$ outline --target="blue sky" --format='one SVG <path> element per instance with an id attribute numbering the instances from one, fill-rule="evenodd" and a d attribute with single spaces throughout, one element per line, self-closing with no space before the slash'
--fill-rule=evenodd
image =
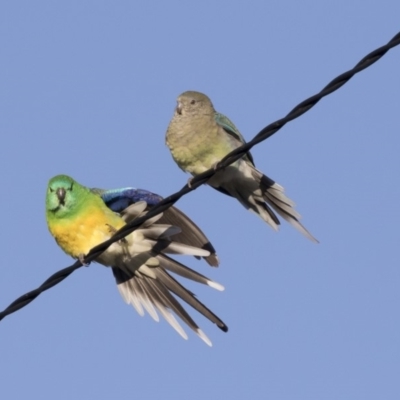
<path id="1" fill-rule="evenodd" d="M 195 259 L 185 258 L 187 265 L 225 285 L 224 292 L 187 284 L 228 326 L 226 334 L 194 312 L 194 316 L 214 344 L 211 349 L 190 332 L 186 342 L 165 322 L 155 323 L 148 315 L 142 318 L 121 300 L 110 271 L 97 264 L 81 269 L 23 309 L 0 322 L 0 373 L 3 398 L 82 399 L 139 398 L 209 399 L 234 398 L 271 399 L 399 399 L 400 319 L 399 214 L 400 48 L 394 48 L 378 62 L 252 151 L 258 168 L 284 186 L 289 197 L 295 200 L 305 225 L 321 242 L 313 244 L 284 222 L 278 234 L 231 199 L 205 186 L 184 197 L 177 205 L 202 227 L 217 249 L 222 265 L 216 270 Z M 53 175 L 66 172 L 84 185 L 108 188 L 131 186 L 148 189 L 165 196 L 180 189 L 189 178 L 174 163 L 163 139 L 179 93 L 193 89 L 209 94 L 217 110 L 228 115 L 248 139 L 328 83 L 334 77 L 355 65 L 364 55 L 389 41 L 399 30 L 400 3 L 396 1 L 206 1 L 196 3 L 186 2 L 36 1 L 2 2 L 0 6 L 0 131 L 3 139 L 0 148 L 3 216 L 2 263 L 0 270 L 0 309 L 43 282 L 48 276 L 72 263 L 49 235 L 44 216 L 45 185 Z"/>

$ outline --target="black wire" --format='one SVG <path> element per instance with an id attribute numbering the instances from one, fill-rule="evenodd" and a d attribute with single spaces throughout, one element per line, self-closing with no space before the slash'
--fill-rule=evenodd
<path id="1" fill-rule="evenodd" d="M 95 259 L 113 243 L 121 239 L 139 227 L 143 222 L 156 215 L 164 211 L 171 206 L 183 196 L 197 188 L 208 181 L 211 176 L 217 171 L 226 167 L 240 158 L 249 151 L 252 147 L 268 138 L 274 134 L 288 122 L 302 115 L 310 109 L 324 97 L 330 94 L 338 89 L 350 80 L 354 75 L 370 66 L 381 58 L 390 49 L 400 44 L 400 31 L 385 45 L 373 51 L 366 56 L 353 68 L 335 78 L 318 93 L 305 100 L 292 109 L 285 117 L 274 122 L 264 128 L 250 141 L 234 150 L 223 158 L 216 167 L 208 170 L 191 179 L 190 188 L 187 183 L 180 191 L 173 194 L 164 199 L 148 211 L 146 215 L 138 218 L 123 227 L 108 240 L 93 248 L 84 259 L 85 264 L 88 264 Z M 83 265 L 80 261 L 76 261 L 73 265 L 57 272 L 50 277 L 38 288 L 23 295 L 10 304 L 5 310 L 0 313 L 0 321 L 6 316 L 24 307 L 32 301 L 43 292 L 58 284 Z"/>

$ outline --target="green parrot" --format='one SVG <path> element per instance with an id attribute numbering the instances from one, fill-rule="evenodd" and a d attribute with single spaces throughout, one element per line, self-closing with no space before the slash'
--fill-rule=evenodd
<path id="1" fill-rule="evenodd" d="M 182 286 L 169 272 L 209 286 L 218 290 L 224 290 L 223 286 L 190 269 L 167 255 L 167 253 L 200 257 L 209 257 L 211 252 L 180 241 L 174 241 L 174 236 L 181 233 L 180 227 L 160 222 L 164 215 L 160 214 L 144 222 L 141 227 L 119 241 L 114 243 L 95 260 L 99 263 L 111 267 L 120 293 L 125 301 L 133 306 L 141 316 L 145 310 L 158 322 L 157 310 L 182 337 L 187 339 L 187 335 L 171 311 L 181 318 L 201 339 L 211 346 L 211 342 L 173 295 L 176 295 L 224 331 L 228 329 L 224 322 L 198 300 L 195 295 Z M 67 254 L 82 261 L 90 249 L 112 237 L 114 233 L 127 223 L 146 213 L 147 202 L 139 201 L 130 205 L 118 214 L 107 206 L 97 190 L 92 190 L 78 183 L 67 175 L 59 175 L 52 178 L 48 184 L 46 199 L 46 218 L 49 230 L 58 244 Z"/>
<path id="2" fill-rule="evenodd" d="M 170 150 L 173 158 L 181 169 L 195 176 L 213 167 L 228 153 L 245 143 L 244 138 L 233 123 L 225 116 L 217 112 L 208 96 L 202 93 L 194 91 L 186 91 L 178 97 L 174 115 L 168 127 L 166 135 L 166 143 Z M 255 167 L 252 155 L 249 151 L 246 155 L 229 166 L 215 173 L 207 183 L 218 191 L 235 198 L 247 209 L 254 212 L 276 231 L 280 223 L 274 211 L 308 238 L 314 242 L 318 242 L 299 221 L 301 215 L 294 209 L 295 203 L 284 194 L 283 187 L 265 175 Z"/>

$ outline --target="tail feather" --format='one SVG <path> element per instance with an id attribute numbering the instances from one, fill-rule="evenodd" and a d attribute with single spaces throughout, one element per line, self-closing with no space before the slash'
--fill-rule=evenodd
<path id="1" fill-rule="evenodd" d="M 218 290 L 224 290 L 223 286 L 198 273 L 169 257 L 165 253 L 185 254 L 206 257 L 210 255 L 209 251 L 195 246 L 173 241 L 180 229 L 167 224 L 153 224 L 144 224 L 130 236 L 115 245 L 113 251 L 114 256 L 112 270 L 116 280 L 120 294 L 127 303 L 132 305 L 142 317 L 146 310 L 154 320 L 159 321 L 158 312 L 183 337 L 187 339 L 186 333 L 173 314 L 175 314 L 203 340 L 211 347 L 211 342 L 180 303 L 175 296 L 177 296 L 224 331 L 229 328 L 210 310 L 197 299 L 193 293 L 188 290 L 169 274 L 167 270 L 196 282 L 204 284 Z M 141 206 L 128 210 L 127 218 L 142 215 Z M 102 254 L 97 260 L 109 266 L 108 257 L 104 258 Z"/>
<path id="2" fill-rule="evenodd" d="M 290 224 L 307 238 L 315 243 L 319 243 L 319 241 L 298 221 L 298 219 L 289 214 L 285 211 L 281 209 L 276 205 L 272 205 L 272 206 L 277 213 Z"/>
<path id="3" fill-rule="evenodd" d="M 165 282 L 160 283 L 159 281 L 152 281 L 151 284 L 158 293 L 163 302 L 164 306 L 172 310 L 177 315 L 203 340 L 210 346 L 212 346 L 212 344 L 208 337 L 203 333 L 199 327 L 190 316 L 182 306 L 177 300 L 171 293 L 165 285 Z"/>
<path id="4" fill-rule="evenodd" d="M 162 264 L 163 268 L 178 275 L 196 282 L 207 285 L 217 290 L 222 291 L 224 290 L 224 287 L 220 284 L 189 268 L 175 260 L 165 255 L 159 255 L 158 258 L 162 260 Z"/>
<path id="5" fill-rule="evenodd" d="M 300 232 L 310 240 L 318 244 L 318 240 L 311 235 L 311 234 L 300 222 L 301 215 L 294 209 L 295 203 L 285 195 L 283 187 L 264 175 L 259 170 L 255 170 L 260 176 L 260 187 L 263 194 L 264 198 L 278 214 Z"/>
<path id="6" fill-rule="evenodd" d="M 243 160 L 238 169 L 231 169 L 230 173 L 239 173 L 242 175 L 232 175 L 230 181 L 224 181 L 225 187 L 230 194 L 238 199 L 244 207 L 254 212 L 275 230 L 278 230 L 280 222 L 274 211 L 309 239 L 314 242 L 318 243 L 318 240 L 314 238 L 308 230 L 300 223 L 301 215 L 294 209 L 295 203 L 285 195 L 283 187 L 271 179 L 264 175 L 251 164 Z"/>
<path id="7" fill-rule="evenodd" d="M 133 283 L 132 288 L 133 290 L 138 292 L 141 295 L 142 299 L 142 303 L 144 307 L 151 317 L 157 322 L 159 322 L 159 318 L 157 313 L 154 307 L 148 292 L 146 288 L 146 285 L 142 284 L 142 279 L 131 279 L 130 281 Z"/>
<path id="8" fill-rule="evenodd" d="M 160 268 L 156 270 L 157 277 L 163 284 L 166 289 L 171 292 L 178 296 L 197 311 L 212 322 L 216 324 L 220 329 L 226 332 L 228 328 L 223 321 L 219 318 L 210 310 L 194 296 L 194 294 L 189 291 L 185 288 L 176 280 L 163 269 Z"/>
<path id="9" fill-rule="evenodd" d="M 300 214 L 291 206 L 289 205 L 280 198 L 277 195 L 278 191 L 273 187 L 271 187 L 267 189 L 262 188 L 264 201 L 265 201 L 269 202 L 274 209 L 276 208 L 285 213 L 293 218 L 297 219 L 301 218 Z M 280 193 L 281 197 L 286 197 L 285 194 L 282 192 Z"/>
<path id="10" fill-rule="evenodd" d="M 162 268 L 154 268 L 155 279 L 143 274 L 140 275 L 133 273 L 129 275 L 118 268 L 113 267 L 113 272 L 120 292 L 125 301 L 133 306 L 140 315 L 144 315 L 143 307 L 151 315 L 154 320 L 158 321 L 157 309 L 166 320 L 183 338 L 187 339 L 187 336 L 182 327 L 171 312 L 172 311 L 198 335 L 204 341 L 211 346 L 211 342 L 179 302 L 172 294 L 176 295 L 212 322 L 216 324 L 220 329 L 226 332 L 229 328 L 217 316 L 197 299 L 194 294 L 185 288 Z M 180 268 L 175 267 L 176 271 Z M 163 264 L 164 260 L 159 263 Z M 186 266 L 184 269 L 189 270 Z"/>
<path id="11" fill-rule="evenodd" d="M 263 187 L 268 188 L 269 190 L 270 195 L 285 204 L 292 207 L 295 207 L 295 202 L 288 198 L 284 193 L 284 188 L 280 185 L 268 177 L 264 175 L 259 171 L 255 169 L 253 172 L 253 176 L 258 180 L 260 180 Z"/>
<path id="12" fill-rule="evenodd" d="M 246 197 L 238 190 L 233 192 L 234 195 L 246 209 L 252 211 L 259 216 L 276 231 L 277 231 L 280 224 L 279 220 L 269 206 L 265 202 L 264 198 L 260 196 L 255 195 L 254 192 L 248 191 Z"/>
<path id="13" fill-rule="evenodd" d="M 147 239 L 147 242 L 152 244 L 152 248 L 154 251 L 167 253 L 172 254 L 188 255 L 197 256 L 202 256 L 202 257 L 210 255 L 209 251 L 205 250 L 195 247 L 183 244 L 175 241 L 167 240 L 159 240 Z"/>
<path id="14" fill-rule="evenodd" d="M 149 280 L 150 281 L 146 282 L 147 288 L 155 305 L 159 311 L 166 320 L 183 338 L 187 340 L 188 338 L 187 334 L 173 315 L 170 310 L 172 308 L 168 299 L 163 294 L 158 285 L 156 285 L 153 281 Z"/>

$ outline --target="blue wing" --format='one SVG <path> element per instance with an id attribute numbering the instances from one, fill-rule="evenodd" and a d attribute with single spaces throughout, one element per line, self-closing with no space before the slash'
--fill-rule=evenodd
<path id="1" fill-rule="evenodd" d="M 138 189 L 130 187 L 115 189 L 108 190 L 96 189 L 90 189 L 95 193 L 99 194 L 105 203 L 109 208 L 115 212 L 121 212 L 130 205 L 139 201 L 145 201 L 149 206 L 153 206 L 163 199 L 162 197 L 154 193 L 142 189 Z"/>

